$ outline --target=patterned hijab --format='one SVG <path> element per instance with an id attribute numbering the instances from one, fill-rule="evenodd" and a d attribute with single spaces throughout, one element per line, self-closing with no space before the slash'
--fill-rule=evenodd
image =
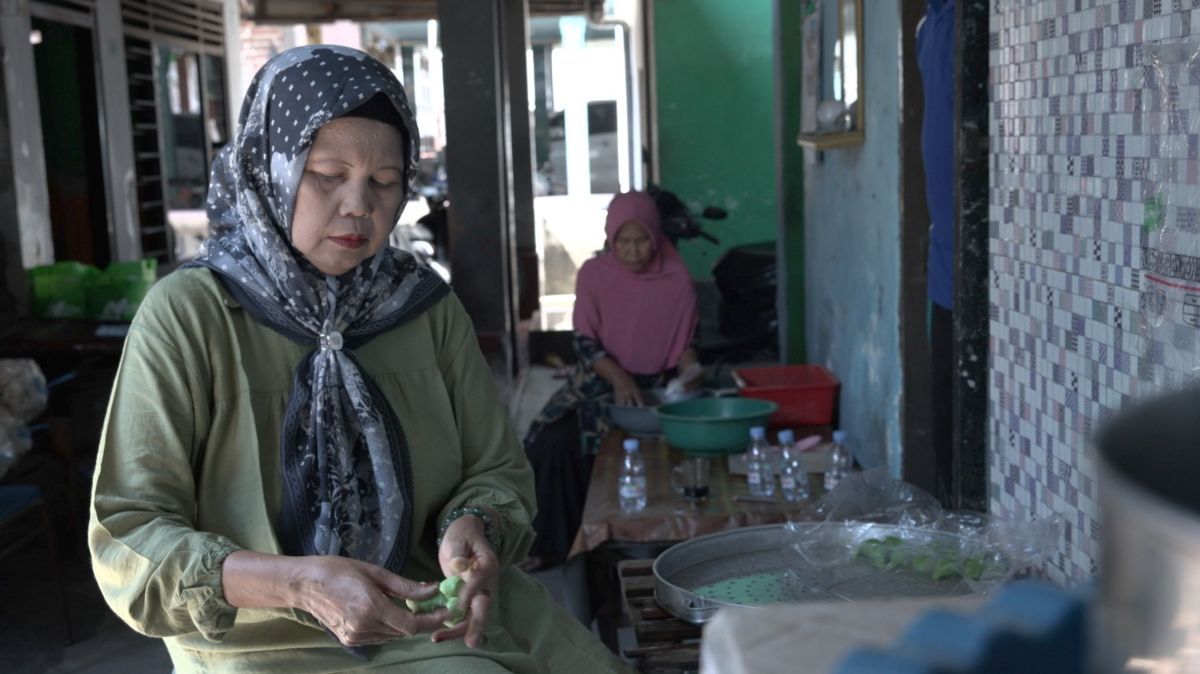
<path id="1" fill-rule="evenodd" d="M 386 67 L 359 50 L 324 45 L 292 48 L 269 60 L 250 84 L 239 119 L 240 133 L 213 161 L 208 202 L 211 237 L 192 265 L 210 268 L 225 288 L 257 320 L 296 342 L 312 347 L 295 372 L 281 436 L 284 494 L 279 531 L 285 553 L 296 555 L 340 555 L 371 562 L 398 573 L 405 562 L 411 530 L 412 480 L 408 449 L 398 418 L 352 352 L 375 336 L 420 315 L 450 291 L 437 275 L 405 252 L 387 246 L 354 269 L 337 277 L 321 273 L 291 245 L 292 209 L 316 131 L 332 119 L 355 114 L 353 110 L 382 94 L 394 107 L 407 144 L 406 179 L 412 193 L 420 137 L 401 85 Z"/>

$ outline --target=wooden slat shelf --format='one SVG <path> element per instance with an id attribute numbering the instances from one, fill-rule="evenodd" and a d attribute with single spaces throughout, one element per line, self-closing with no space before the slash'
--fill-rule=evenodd
<path id="1" fill-rule="evenodd" d="M 626 560 L 618 563 L 617 570 L 625 611 L 635 635 L 637 646 L 624 652 L 627 657 L 639 659 L 639 671 L 648 674 L 679 674 L 699 671 L 699 644 L 701 628 L 676 618 L 664 610 L 654 599 L 653 559 L 647 560 Z"/>

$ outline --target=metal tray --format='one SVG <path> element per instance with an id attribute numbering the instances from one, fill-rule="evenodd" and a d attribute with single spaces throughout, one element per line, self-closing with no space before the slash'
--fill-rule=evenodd
<path id="1" fill-rule="evenodd" d="M 799 523 L 750 527 L 703 536 L 677 544 L 660 555 L 653 565 L 656 600 L 664 609 L 683 620 L 697 624 L 707 622 L 719 608 L 731 606 L 757 607 L 782 602 L 879 599 L 904 597 L 965 595 L 978 591 L 979 587 L 963 582 L 936 581 L 913 572 L 879 570 L 861 559 L 826 567 L 812 564 L 792 546 L 807 535 L 819 536 L 822 544 L 854 547 L 864 539 L 895 535 L 905 539 L 913 536 L 913 529 L 891 525 L 849 522 L 845 523 Z M 963 540 L 954 534 L 921 530 L 922 540 L 941 540 L 954 546 Z M 742 599 L 720 598 L 722 587 L 736 588 Z"/>

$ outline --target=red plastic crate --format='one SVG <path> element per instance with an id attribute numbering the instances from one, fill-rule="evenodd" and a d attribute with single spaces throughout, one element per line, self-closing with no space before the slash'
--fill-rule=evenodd
<path id="1" fill-rule="evenodd" d="M 771 426 L 825 426 L 833 423 L 838 391 L 840 383 L 832 373 L 818 365 L 796 365 L 755 368 L 735 369 L 733 375 L 743 397 L 767 400 L 777 403 L 779 408 L 770 419 Z"/>

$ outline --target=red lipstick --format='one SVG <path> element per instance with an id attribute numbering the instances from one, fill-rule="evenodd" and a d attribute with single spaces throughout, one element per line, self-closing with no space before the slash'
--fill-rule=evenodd
<path id="1" fill-rule="evenodd" d="M 368 237 L 352 234 L 353 235 L 335 236 L 329 237 L 330 240 L 344 247 L 355 249 L 366 245 L 369 241 Z"/>

